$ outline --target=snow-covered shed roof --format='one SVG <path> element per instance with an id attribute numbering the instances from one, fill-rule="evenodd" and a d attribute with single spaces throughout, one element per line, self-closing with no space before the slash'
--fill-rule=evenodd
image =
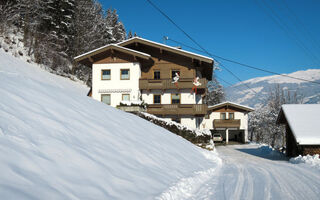
<path id="1" fill-rule="evenodd" d="M 208 109 L 211 110 L 217 109 L 223 107 L 228 106 L 232 106 L 239 109 L 249 112 L 254 111 L 254 109 L 250 107 L 238 104 L 233 102 L 227 101 L 225 102 L 223 102 L 212 106 L 208 106 Z"/>
<path id="2" fill-rule="evenodd" d="M 149 59 L 151 56 L 148 54 L 134 50 L 120 46 L 119 46 L 115 44 L 108 44 L 108 45 L 98 48 L 83 54 L 78 56 L 74 57 L 74 60 L 78 62 L 85 59 L 90 57 L 92 56 L 108 50 L 113 49 L 114 49 L 121 52 L 131 54 L 135 56 L 140 57 L 144 59 Z"/>
<path id="3" fill-rule="evenodd" d="M 200 61 L 205 62 L 211 64 L 213 63 L 213 59 L 209 57 L 187 51 L 173 47 L 163 44 L 148 40 L 143 38 L 138 37 L 134 37 L 127 40 L 126 40 L 116 44 L 120 46 L 125 46 L 129 44 L 136 43 L 140 43 L 155 47 L 160 48 L 164 50 L 172 52 L 185 56 L 200 60 Z"/>
<path id="4" fill-rule="evenodd" d="M 287 123 L 291 130 L 291 131 L 299 145 L 320 145 L 320 128 L 319 130 L 320 120 L 319 116 L 320 112 L 320 104 L 286 104 L 282 106 L 280 112 L 278 116 L 277 123 Z"/>

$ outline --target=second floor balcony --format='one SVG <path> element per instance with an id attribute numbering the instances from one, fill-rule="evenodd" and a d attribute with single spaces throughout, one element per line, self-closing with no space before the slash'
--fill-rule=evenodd
<path id="1" fill-rule="evenodd" d="M 240 128 L 240 119 L 214 119 L 213 122 L 213 127 L 216 128 Z"/>
<path id="2" fill-rule="evenodd" d="M 147 112 L 151 114 L 158 115 L 203 115 L 207 114 L 207 105 L 203 104 L 149 104 L 147 108 Z"/>
<path id="3" fill-rule="evenodd" d="M 191 78 L 185 78 L 187 79 L 180 78 L 177 85 L 179 86 L 177 87 L 174 83 L 173 84 L 171 79 L 157 79 L 159 80 L 153 79 L 140 79 L 139 82 L 139 88 L 143 90 L 152 90 L 157 89 L 161 90 L 172 89 L 190 89 L 194 86 L 193 83 L 193 79 Z M 198 81 L 202 84 L 196 88 L 201 89 L 206 89 L 208 80 L 204 78 L 202 78 Z"/>

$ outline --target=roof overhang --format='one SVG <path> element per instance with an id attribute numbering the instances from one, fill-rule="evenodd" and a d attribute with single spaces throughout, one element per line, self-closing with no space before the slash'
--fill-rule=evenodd
<path id="1" fill-rule="evenodd" d="M 211 106 L 208 107 L 208 110 L 214 110 L 225 107 L 231 106 L 247 112 L 251 112 L 255 110 L 254 109 L 250 107 L 238 104 L 231 102 L 227 102 L 229 101 L 225 102 L 224 102 Z"/>
<path id="2" fill-rule="evenodd" d="M 320 137 L 319 132 L 317 128 L 318 122 L 316 117 L 320 110 L 320 104 L 285 104 L 282 105 L 277 118 L 276 123 L 279 124 L 285 124 L 290 129 L 293 136 L 295 140 L 298 145 L 320 145 Z M 310 133 L 316 133 L 314 134 L 310 136 Z M 311 118 L 314 121 L 310 122 Z M 300 124 L 296 123 L 300 121 Z"/>
<path id="3" fill-rule="evenodd" d="M 143 44 L 157 48 L 159 48 L 162 50 L 163 50 L 181 55 L 204 62 L 211 64 L 213 64 L 214 60 L 212 58 L 204 56 L 187 51 L 173 47 L 159 43 L 141 38 L 139 37 L 134 37 L 127 40 L 121 42 L 116 45 L 122 46 L 126 46 L 130 44 L 136 43 L 140 43 Z"/>
<path id="4" fill-rule="evenodd" d="M 139 57 L 143 59 L 149 59 L 151 56 L 148 54 L 141 52 L 137 51 L 127 48 L 113 44 L 109 44 L 109 45 L 104 46 L 93 50 L 83 54 L 76 57 L 74 57 L 74 59 L 76 62 L 80 62 L 86 59 L 88 59 L 90 60 L 92 56 L 96 55 L 109 50 L 115 50 L 124 53 L 129 54 L 133 56 Z"/>

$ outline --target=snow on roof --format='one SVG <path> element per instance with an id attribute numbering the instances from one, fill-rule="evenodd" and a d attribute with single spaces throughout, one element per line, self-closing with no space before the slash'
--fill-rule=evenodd
<path id="1" fill-rule="evenodd" d="M 142 41 L 144 42 L 153 44 L 164 48 L 167 48 L 173 51 L 180 52 L 187 54 L 188 54 L 202 58 L 210 61 L 211 62 L 215 61 L 212 58 L 198 54 L 191 52 L 180 49 L 170 46 L 156 42 L 142 38 L 138 37 L 134 37 L 127 40 L 117 43 L 117 45 L 124 45 L 131 42 L 133 40 L 137 40 Z"/>
<path id="2" fill-rule="evenodd" d="M 120 49 L 125 51 L 134 53 L 147 57 L 151 57 L 150 55 L 139 51 L 134 50 L 120 46 L 119 46 L 116 44 L 110 44 L 103 46 L 93 50 L 80 55 L 73 58 L 76 60 L 85 56 L 89 55 L 98 51 L 110 48 L 114 47 L 112 48 Z"/>
<path id="3" fill-rule="evenodd" d="M 311 145 L 320 144 L 320 131 L 319 126 L 320 120 L 319 116 L 320 112 L 320 104 L 287 104 L 282 106 L 282 111 L 291 130 L 296 139 L 297 143 L 301 145 Z"/>
<path id="4" fill-rule="evenodd" d="M 228 101 L 224 102 L 211 106 L 208 106 L 209 109 L 213 109 L 221 107 L 228 105 L 230 105 L 244 110 L 252 112 L 250 111 L 254 111 L 254 108 L 252 108 L 248 106 L 246 106 L 232 102 Z"/>

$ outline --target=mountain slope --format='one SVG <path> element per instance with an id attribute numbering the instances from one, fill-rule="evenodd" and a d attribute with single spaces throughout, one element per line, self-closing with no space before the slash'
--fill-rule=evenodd
<path id="1" fill-rule="evenodd" d="M 12 57 L 0 50 L 0 186 L 0 195 L 2 199 L 152 199 L 157 196 L 161 196 L 163 192 L 183 178 L 195 176 L 195 172 L 213 170 L 219 165 L 220 161 L 213 153 L 201 149 L 160 127 L 133 115 L 121 111 L 86 97 L 87 88 L 82 85 L 44 71 L 39 68 Z"/>
<path id="2" fill-rule="evenodd" d="M 297 92 L 297 94 L 303 98 L 303 103 L 320 103 L 320 85 L 318 84 L 289 78 L 278 75 L 270 76 L 256 78 L 241 82 L 230 87 L 226 88 L 227 99 L 234 102 L 246 105 L 253 107 L 258 107 L 266 103 L 270 90 L 274 90 L 278 83 L 283 89 L 288 90 L 292 93 Z M 298 71 L 287 75 L 294 77 L 305 79 L 313 81 L 320 82 L 320 69 L 311 69 L 304 71 Z M 246 85 L 253 89 L 257 94 L 250 90 Z"/>

